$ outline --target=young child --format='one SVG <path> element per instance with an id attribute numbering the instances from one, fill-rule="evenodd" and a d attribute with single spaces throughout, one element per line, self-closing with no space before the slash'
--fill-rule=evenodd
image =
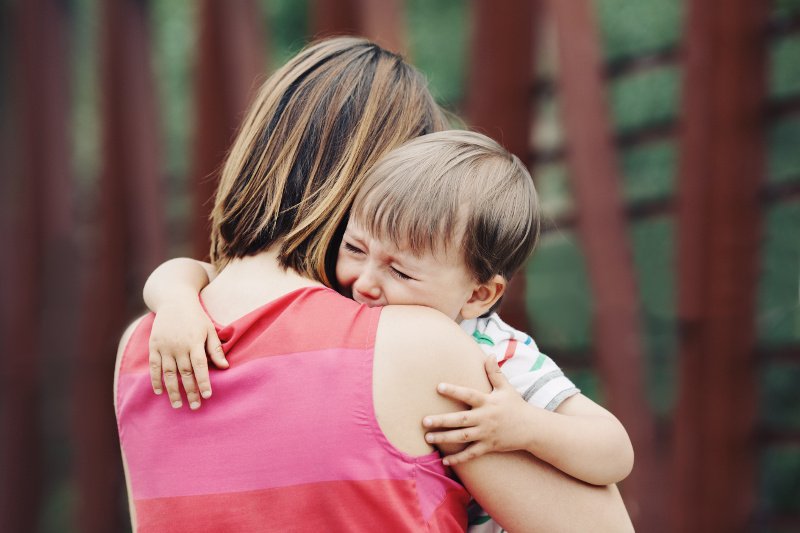
<path id="1" fill-rule="evenodd" d="M 422 136 L 392 151 L 370 170 L 357 196 L 339 248 L 335 271 L 337 290 L 365 305 L 414 304 L 435 308 L 456 321 L 479 343 L 488 356 L 486 369 L 494 389 L 490 394 L 442 383 L 438 392 L 470 405 L 470 411 L 425 417 L 426 439 L 434 445 L 449 442 L 472 443 L 461 452 L 443 459 L 447 465 L 465 461 L 485 453 L 524 450 L 581 481 L 601 485 L 616 483 L 626 477 L 632 466 L 633 452 L 625 429 L 610 413 L 579 393 L 550 358 L 539 352 L 531 337 L 506 325 L 495 311 L 512 275 L 520 268 L 535 247 L 539 227 L 536 195 L 530 175 L 520 161 L 486 136 L 464 131 L 449 131 Z M 158 311 L 150 346 L 162 354 L 188 353 L 189 336 L 199 337 L 209 327 L 197 311 L 197 290 L 205 273 L 185 262 L 157 269 L 144 291 L 148 301 L 163 287 L 184 287 L 185 298 L 172 291 L 171 308 Z M 500 531 L 500 527 L 476 506 L 470 512 L 471 531 Z M 211 396 L 207 378 L 196 371 L 203 397 Z M 186 383 L 191 387 L 189 363 L 178 363 Z M 158 392 L 161 386 L 159 378 L 153 383 Z M 218 352 L 215 361 L 225 361 Z M 181 329 L 198 333 L 182 334 Z M 164 358 L 166 366 L 175 362 Z"/>

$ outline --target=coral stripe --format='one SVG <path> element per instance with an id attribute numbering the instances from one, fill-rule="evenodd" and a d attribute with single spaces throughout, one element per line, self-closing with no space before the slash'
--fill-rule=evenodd
<path id="1" fill-rule="evenodd" d="M 498 366 L 501 367 L 510 359 L 515 355 L 517 343 L 517 339 L 509 339 L 508 344 L 502 360 L 498 362 Z"/>
<path id="2" fill-rule="evenodd" d="M 294 486 L 289 488 L 175 498 L 142 499 L 135 504 L 140 532 L 176 533 L 204 531 L 237 532 L 266 531 L 297 531 L 310 532 L 327 531 L 370 532 L 379 530 L 388 531 L 464 531 L 466 524 L 463 496 L 457 493 L 450 493 L 437 511 L 433 529 L 429 529 L 414 504 L 414 482 L 410 480 L 371 480 L 318 483 Z"/>

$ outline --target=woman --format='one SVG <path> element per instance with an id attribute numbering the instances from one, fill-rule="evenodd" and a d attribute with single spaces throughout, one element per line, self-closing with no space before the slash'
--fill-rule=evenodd
<path id="1" fill-rule="evenodd" d="M 130 327 L 120 343 L 115 398 L 133 520 L 140 531 L 198 530 L 250 531 L 257 530 L 457 530 L 465 528 L 467 495 L 442 466 L 435 449 L 424 441 L 423 415 L 459 410 L 464 407 L 435 393 L 437 383 L 444 381 L 489 391 L 480 350 L 455 324 L 430 309 L 411 307 L 365 308 L 325 287 L 330 255 L 364 171 L 385 152 L 411 138 L 443 128 L 446 124 L 419 75 L 398 57 L 360 39 L 342 38 L 314 44 L 267 80 L 248 115 L 225 164 L 212 217 L 212 257 L 221 272 L 202 294 L 203 306 L 214 319 L 231 368 L 214 376 L 215 398 L 199 412 L 173 411 L 149 391 L 148 340 L 154 317 L 144 317 Z M 616 488 L 586 486 L 522 454 L 490 454 L 454 468 L 461 481 L 492 516 L 509 529 L 620 531 L 631 528 Z"/>

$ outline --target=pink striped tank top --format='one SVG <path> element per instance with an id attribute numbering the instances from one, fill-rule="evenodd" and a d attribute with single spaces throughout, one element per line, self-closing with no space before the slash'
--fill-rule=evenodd
<path id="1" fill-rule="evenodd" d="M 225 327 L 216 327 L 231 365 L 227 371 L 211 370 L 214 394 L 199 411 L 173 410 L 166 399 L 152 394 L 148 371 L 148 341 L 154 315 L 142 319 L 125 349 L 118 378 L 117 415 L 120 442 L 128 463 L 130 488 L 140 532 L 221 531 L 464 531 L 468 496 L 462 486 L 449 477 L 436 453 L 413 458 L 392 446 L 380 429 L 373 410 L 372 389 L 373 347 L 380 309 L 363 307 L 326 288 L 304 288 L 288 294 L 253 311 Z"/>

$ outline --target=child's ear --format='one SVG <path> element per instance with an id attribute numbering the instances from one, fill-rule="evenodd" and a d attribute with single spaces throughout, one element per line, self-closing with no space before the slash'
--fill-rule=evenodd
<path id="1" fill-rule="evenodd" d="M 469 319 L 479 317 L 491 308 L 499 299 L 504 294 L 507 284 L 505 278 L 499 275 L 495 275 L 488 281 L 482 284 L 476 285 L 470 298 L 463 306 L 460 313 L 464 319 Z"/>

